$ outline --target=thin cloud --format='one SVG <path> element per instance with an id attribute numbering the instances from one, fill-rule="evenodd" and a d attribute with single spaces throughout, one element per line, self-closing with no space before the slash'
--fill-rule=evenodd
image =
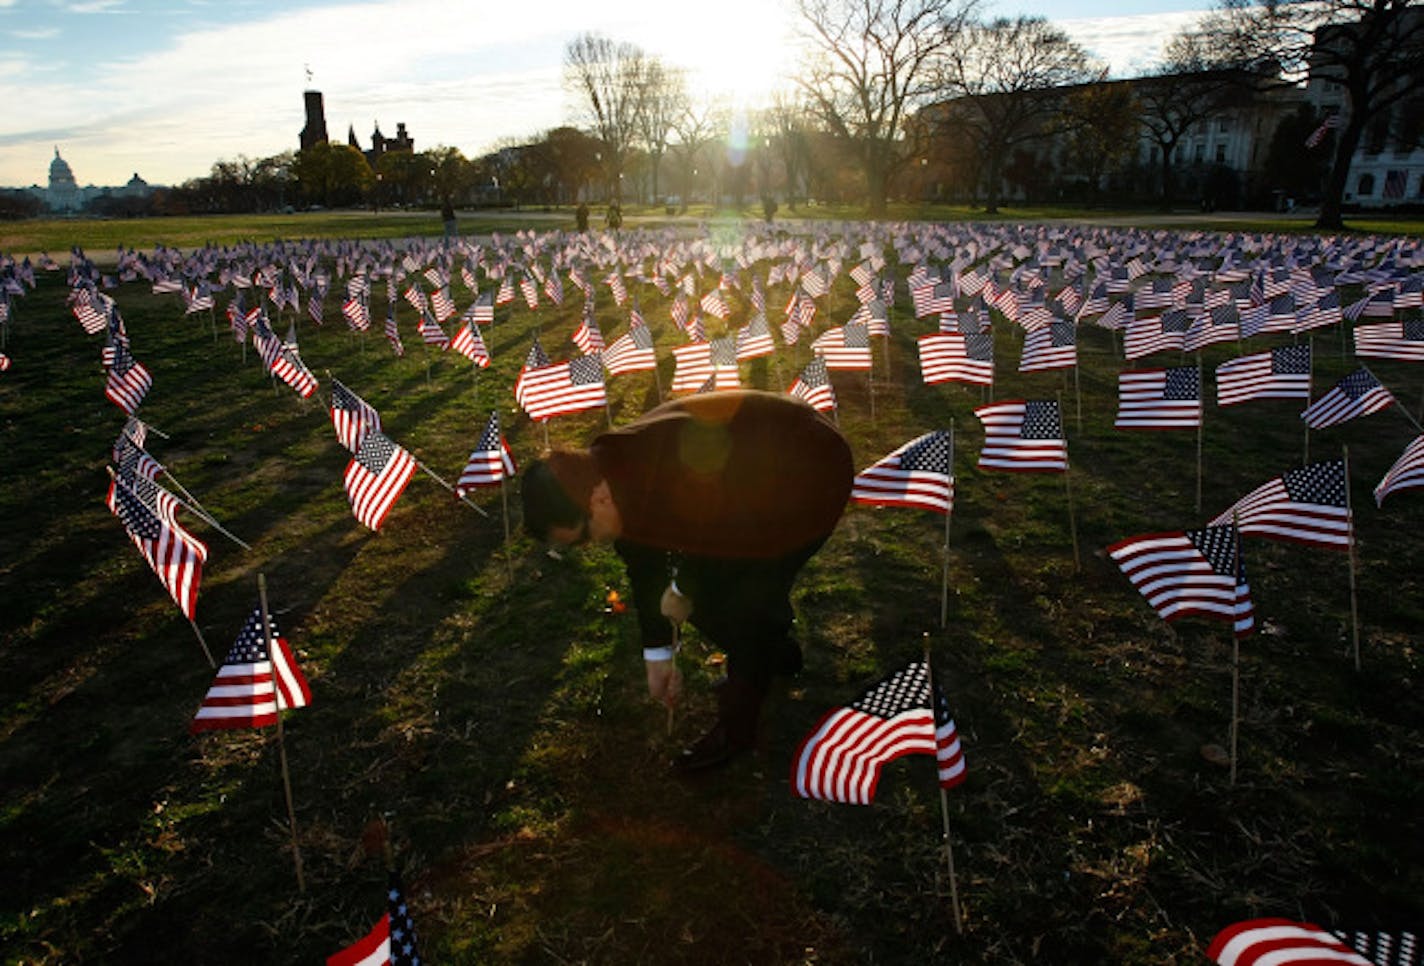
<path id="1" fill-rule="evenodd" d="M 121 12 L 127 0 L 85 0 L 82 2 L 65 4 L 64 11 L 73 14 L 101 14 Z"/>
<path id="2" fill-rule="evenodd" d="M 1177 32 L 1192 25 L 1206 14 L 1206 10 L 1154 14 L 1068 19 L 1054 22 L 1092 54 L 1110 65 L 1112 75 L 1118 77 L 1138 76 L 1160 62 L 1164 41 Z"/>
<path id="3" fill-rule="evenodd" d="M 50 39 L 59 36 L 60 32 L 58 28 L 44 28 L 40 29 L 20 29 L 9 31 L 10 35 L 18 40 L 35 41 Z M 4 0 L 0 0 L 0 7 L 6 6 Z"/>

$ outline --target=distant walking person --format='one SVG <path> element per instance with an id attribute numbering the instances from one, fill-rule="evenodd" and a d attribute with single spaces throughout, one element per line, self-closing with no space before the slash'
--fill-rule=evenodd
<path id="1" fill-rule="evenodd" d="M 451 203 L 447 199 L 442 208 L 441 215 L 443 223 L 444 234 L 444 238 L 447 245 L 457 237 L 457 221 L 455 212 Z"/>

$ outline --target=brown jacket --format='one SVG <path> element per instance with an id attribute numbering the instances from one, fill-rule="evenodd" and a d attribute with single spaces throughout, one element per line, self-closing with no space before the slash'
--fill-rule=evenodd
<path id="1" fill-rule="evenodd" d="M 845 508 L 854 474 L 850 449 L 834 425 L 809 406 L 789 396 L 755 391 L 736 391 L 693 395 L 665 403 L 626 426 L 599 436 L 590 447 L 599 469 L 607 481 L 623 521 L 622 540 L 650 548 L 712 558 L 777 558 L 829 535 Z"/>

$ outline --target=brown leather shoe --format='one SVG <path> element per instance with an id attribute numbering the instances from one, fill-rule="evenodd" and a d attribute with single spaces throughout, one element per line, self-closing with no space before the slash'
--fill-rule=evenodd
<path id="1" fill-rule="evenodd" d="M 690 746 L 686 748 L 669 763 L 673 773 L 685 775 L 704 771 L 724 765 L 745 747 L 739 747 L 729 740 L 727 730 L 720 719 L 710 730 Z"/>

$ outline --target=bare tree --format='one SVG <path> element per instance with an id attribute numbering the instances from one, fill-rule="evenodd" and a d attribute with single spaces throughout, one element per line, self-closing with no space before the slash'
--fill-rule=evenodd
<path id="1" fill-rule="evenodd" d="M 684 210 L 693 192 L 700 164 L 706 166 L 703 156 L 705 148 L 727 129 L 727 113 L 724 106 L 715 101 L 696 101 L 686 100 L 673 122 L 673 139 L 669 144 L 669 150 L 675 157 L 682 176 L 682 206 Z"/>
<path id="2" fill-rule="evenodd" d="M 1365 131 L 1382 118 L 1388 118 L 1396 104 L 1407 103 L 1424 84 L 1424 11 L 1415 0 L 1224 0 L 1204 23 L 1202 32 L 1234 61 L 1244 67 L 1265 62 L 1279 65 L 1283 81 L 1291 84 L 1306 74 L 1342 85 L 1348 106 L 1340 120 L 1332 162 L 1316 226 L 1334 230 L 1342 227 L 1341 207 L 1351 160 Z"/>
<path id="3" fill-rule="evenodd" d="M 795 211 L 798 198 L 805 198 L 810 175 L 810 141 L 808 135 L 809 122 L 808 111 L 804 103 L 792 94 L 784 91 L 774 92 L 770 105 L 764 112 L 767 129 L 779 156 L 785 173 L 787 202 L 790 210 Z"/>
<path id="4" fill-rule="evenodd" d="M 946 113 L 949 125 L 962 127 L 979 146 L 986 180 L 986 212 L 997 212 L 1005 163 L 1019 146 L 1054 135 L 1062 106 L 1063 87 L 1088 82 L 1101 73 L 1101 66 L 1093 63 L 1081 46 L 1043 18 L 1023 17 L 1012 19 L 1002 18 L 970 26 L 965 43 L 953 47 L 946 64 L 945 88 L 959 96 Z"/>
<path id="5" fill-rule="evenodd" d="M 1141 124 L 1159 151 L 1161 203 L 1164 210 L 1171 208 L 1175 189 L 1175 162 L 1177 146 L 1190 130 L 1224 107 L 1234 94 L 1239 92 L 1240 72 L 1227 71 L 1219 50 L 1199 31 L 1188 29 L 1173 36 L 1166 45 L 1162 61 L 1154 74 L 1135 83 Z"/>
<path id="6" fill-rule="evenodd" d="M 684 72 L 652 57 L 647 63 L 642 79 L 643 84 L 637 121 L 638 140 L 650 160 L 652 179 L 652 194 L 655 201 L 660 199 L 660 168 L 678 119 L 686 109 L 688 101 Z"/>
<path id="7" fill-rule="evenodd" d="M 906 118 L 936 95 L 934 63 L 960 40 L 962 31 L 977 0 L 797 0 L 809 54 L 798 83 L 812 109 L 835 136 L 850 142 L 856 148 L 865 179 L 870 214 L 884 214 L 891 177 L 912 152 L 905 151 Z"/>
<path id="8" fill-rule="evenodd" d="M 1140 108 L 1130 84 L 1101 81 L 1069 91 L 1065 99 L 1064 112 L 1068 120 L 1067 147 L 1071 160 L 1086 179 L 1089 197 L 1096 198 L 1103 177 L 1121 165 L 1136 150 Z"/>
<path id="9" fill-rule="evenodd" d="M 613 200 L 621 204 L 623 170 L 637 134 L 646 84 L 645 78 L 650 60 L 638 46 L 585 32 L 570 41 L 565 50 L 565 83 L 576 96 L 582 99 L 590 123 L 603 144 L 603 158 Z"/>

